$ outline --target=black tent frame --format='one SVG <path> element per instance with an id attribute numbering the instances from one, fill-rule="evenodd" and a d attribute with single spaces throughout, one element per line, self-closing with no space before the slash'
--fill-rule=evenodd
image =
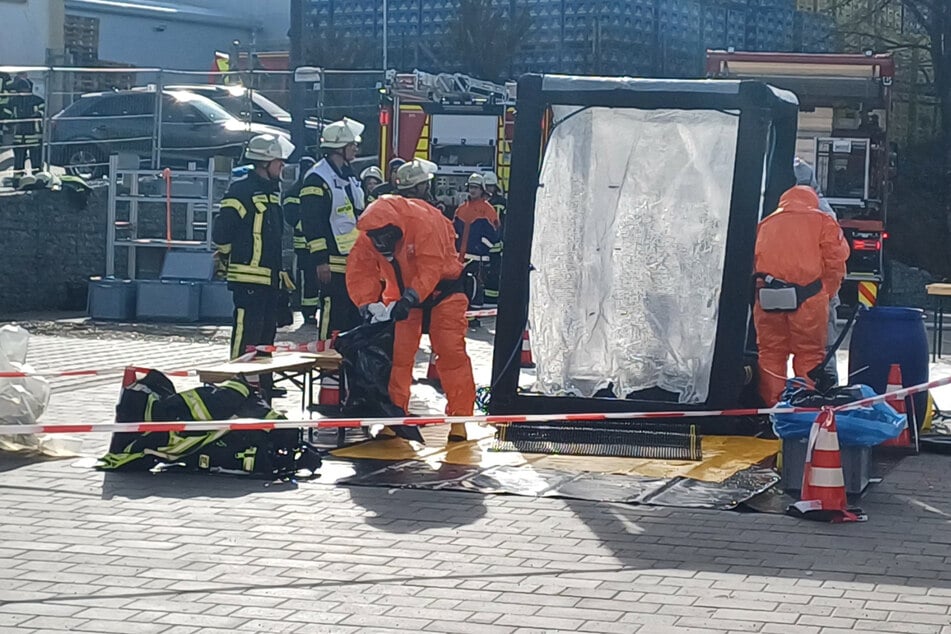
<path id="1" fill-rule="evenodd" d="M 737 407 L 745 384 L 744 359 L 750 327 L 751 285 L 756 228 L 761 216 L 776 208 L 781 193 L 795 184 L 793 169 L 798 119 L 798 103 L 781 97 L 773 88 L 759 81 L 699 80 L 632 80 L 586 77 L 574 81 L 564 77 L 529 74 L 520 78 L 512 156 L 504 252 L 493 363 L 493 379 L 489 409 L 492 414 L 631 412 L 669 411 L 672 405 L 669 401 L 532 395 L 519 393 L 519 352 L 528 314 L 530 267 L 536 200 L 546 124 L 551 105 L 648 109 L 716 110 L 739 112 L 738 137 L 709 397 L 702 404 L 674 405 L 676 410 L 697 411 Z M 766 170 L 765 194 L 760 190 Z"/>

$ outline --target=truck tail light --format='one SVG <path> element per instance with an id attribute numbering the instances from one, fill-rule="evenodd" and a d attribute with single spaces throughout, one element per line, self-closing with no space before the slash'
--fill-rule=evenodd
<path id="1" fill-rule="evenodd" d="M 882 242 L 879 240 L 867 240 L 869 239 L 861 240 L 857 239 L 853 241 L 853 250 L 860 251 L 880 251 L 882 248 Z"/>
<path id="2" fill-rule="evenodd" d="M 390 110 L 386 108 L 380 110 L 379 121 L 380 126 L 389 126 L 391 118 Z"/>

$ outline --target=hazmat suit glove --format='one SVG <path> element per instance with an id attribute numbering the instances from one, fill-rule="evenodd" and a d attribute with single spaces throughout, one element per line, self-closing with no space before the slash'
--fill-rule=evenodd
<path id="1" fill-rule="evenodd" d="M 418 305 L 420 300 L 418 293 L 413 288 L 407 288 L 400 299 L 393 306 L 389 316 L 395 321 L 401 321 L 408 318 L 410 310 Z"/>

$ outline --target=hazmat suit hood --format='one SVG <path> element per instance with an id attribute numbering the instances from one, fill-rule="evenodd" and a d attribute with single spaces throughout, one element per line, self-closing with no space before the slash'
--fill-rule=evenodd
<path id="1" fill-rule="evenodd" d="M 389 195 L 384 195 L 369 205 L 357 222 L 357 228 L 361 233 L 353 250 L 348 258 L 347 283 L 351 297 L 358 306 L 379 300 L 380 294 L 379 281 L 384 280 L 383 299 L 389 301 L 398 299 L 405 288 L 413 288 L 423 300 L 431 295 L 440 281 L 458 279 L 463 269 L 455 249 L 455 233 L 452 223 L 437 209 L 424 201 Z M 396 288 L 400 285 L 393 275 L 393 269 L 373 246 L 367 233 L 390 226 L 398 228 L 402 236 L 396 244 L 392 255 L 402 278 L 402 289 Z"/>
<path id="2" fill-rule="evenodd" d="M 814 168 L 808 163 L 802 160 L 797 157 L 794 162 L 794 171 L 797 186 L 808 186 L 816 192 L 819 200 L 819 210 L 836 218 L 836 214 L 833 209 L 821 194 L 819 184 L 816 177 Z"/>
<path id="3" fill-rule="evenodd" d="M 818 210 L 819 206 L 819 197 L 813 188 L 807 185 L 798 185 L 784 192 L 780 199 L 778 211 L 792 210 L 797 211 L 814 210 Z"/>

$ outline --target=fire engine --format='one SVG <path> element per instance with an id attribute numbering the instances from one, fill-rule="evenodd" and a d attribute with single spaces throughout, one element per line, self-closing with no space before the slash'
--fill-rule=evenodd
<path id="1" fill-rule="evenodd" d="M 466 179 L 474 172 L 496 172 L 503 190 L 507 190 L 510 166 L 510 148 L 514 130 L 515 104 L 515 82 L 502 85 L 480 80 L 461 74 L 433 74 L 417 70 L 411 73 L 388 72 L 381 93 L 380 124 L 380 165 L 385 166 L 394 156 L 405 159 L 420 158 L 431 160 L 439 166 L 433 190 L 436 199 L 445 204 L 450 211 L 466 200 Z"/>
<path id="2" fill-rule="evenodd" d="M 883 245 L 887 235 L 885 228 L 889 195 L 894 174 L 895 154 L 888 142 L 888 119 L 895 64 L 891 54 L 818 54 L 756 53 L 713 50 L 707 52 L 707 74 L 708 78 L 758 79 L 796 94 L 800 102 L 797 156 L 814 166 L 820 190 L 835 211 L 851 249 L 846 279 L 840 296 L 844 307 L 860 302 L 868 306 L 874 305 L 884 277 Z"/>

